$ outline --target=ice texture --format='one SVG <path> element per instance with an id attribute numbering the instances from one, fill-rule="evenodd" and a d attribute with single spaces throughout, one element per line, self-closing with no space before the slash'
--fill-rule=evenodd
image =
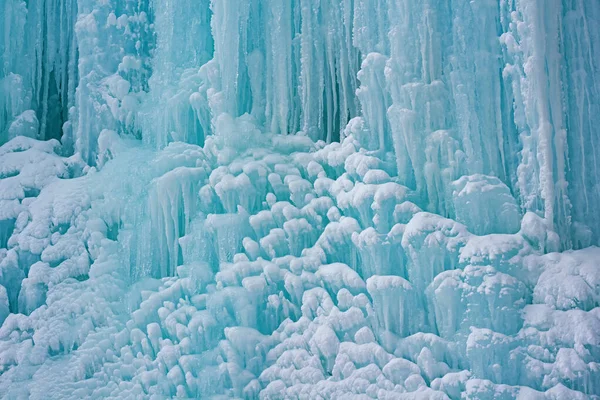
<path id="1" fill-rule="evenodd" d="M 0 397 L 8 399 L 124 398 L 365 399 L 600 399 L 600 146 L 600 2 L 596 0 L 0 0 Z"/>

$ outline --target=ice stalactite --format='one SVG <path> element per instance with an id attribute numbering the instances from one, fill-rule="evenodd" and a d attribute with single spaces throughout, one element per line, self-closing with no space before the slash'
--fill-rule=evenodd
<path id="1" fill-rule="evenodd" d="M 149 5 L 145 2 L 129 0 L 122 3 L 114 1 L 101 3 L 90 1 L 78 1 L 78 18 L 75 28 L 78 45 L 78 66 L 79 82 L 76 92 L 76 101 L 70 134 L 75 149 L 90 164 L 96 164 L 99 136 L 104 129 L 114 130 L 122 134 L 136 135 L 136 119 L 142 95 L 146 91 L 150 70 L 148 57 L 150 50 L 154 46 L 150 29 Z"/>
<path id="2" fill-rule="evenodd" d="M 196 21 L 198 28 L 193 43 L 188 34 L 175 36 L 178 41 L 184 40 L 183 47 L 197 45 L 207 50 L 206 54 L 211 55 L 214 41 L 214 59 L 203 66 L 205 60 L 197 59 L 191 64 L 197 71 L 179 77 L 179 90 L 171 95 L 173 107 L 184 108 L 185 90 L 197 85 L 189 101 L 199 117 L 204 132 L 211 132 L 205 121 L 208 112 L 212 120 L 224 111 L 235 117 L 248 113 L 263 127 L 273 133 L 294 134 L 301 130 L 314 139 L 337 140 L 349 119 L 359 114 L 355 94 L 357 84 L 356 76 L 360 66 L 360 51 L 352 44 L 352 3 L 346 1 L 341 8 L 336 2 L 293 1 L 285 3 L 263 0 L 241 5 L 236 2 L 203 2 L 197 8 L 198 18 L 182 20 L 175 26 L 183 26 L 190 21 Z M 154 59 L 159 75 L 151 79 L 158 84 L 165 82 L 160 70 L 174 61 L 162 58 L 161 46 L 165 46 L 172 35 L 166 18 L 179 18 L 158 5 L 155 9 L 158 51 Z M 187 117 L 183 116 L 156 134 L 161 137 L 182 131 Z M 195 54 L 192 48 L 182 54 Z M 164 145 L 165 140 L 160 139 L 157 144 Z M 210 33 L 206 30 L 210 21 Z"/>
<path id="3" fill-rule="evenodd" d="M 211 11 L 209 7 L 209 0 L 198 2 L 175 2 L 151 1 L 154 28 L 152 33 L 161 32 L 156 38 L 156 47 L 151 61 L 152 75 L 149 80 L 149 93 L 142 103 L 137 124 L 145 142 L 161 148 L 173 141 L 179 141 L 202 145 L 206 136 L 211 133 L 209 109 L 205 94 L 202 98 L 198 92 L 202 83 L 202 75 L 199 71 L 200 67 L 213 57 L 214 47 L 213 38 L 210 31 Z"/>
<path id="4" fill-rule="evenodd" d="M 360 61 L 358 50 L 351 45 L 352 20 L 350 11 L 351 3 L 347 1 L 339 4 L 333 1 L 304 0 L 300 2 L 302 23 L 301 38 L 301 61 L 302 67 L 300 77 L 303 117 L 302 126 L 303 132 L 314 140 L 323 139 L 327 141 L 338 140 L 339 133 L 351 117 L 355 116 L 357 111 L 355 96 L 356 77 Z"/>
<path id="5" fill-rule="evenodd" d="M 585 399 L 600 396 L 600 272 L 600 215 L 594 210 L 600 203 L 600 83 L 600 1 L 591 0 L 0 0 L 0 396 L 11 398 L 278 398 L 479 398 Z"/>
<path id="6" fill-rule="evenodd" d="M 566 129 L 562 141 L 566 143 L 566 176 L 560 187 L 560 194 L 567 193 L 571 212 L 573 246 L 579 248 L 597 242 L 600 235 L 600 217 L 593 210 L 593 204 L 600 202 L 600 185 L 596 184 L 600 178 L 600 173 L 598 156 L 600 152 L 599 143 L 600 133 L 596 127 L 600 122 L 600 85 L 597 73 L 600 68 L 600 33 L 597 27 L 597 21 L 600 21 L 600 9 L 592 3 L 581 1 L 574 1 L 563 5 L 563 25 L 562 33 L 565 63 L 561 69 L 562 79 L 566 79 L 568 83 L 564 89 L 566 100 L 563 104 L 563 112 L 567 115 L 565 125 Z M 559 209 L 566 206 L 565 201 L 561 199 Z"/>
<path id="7" fill-rule="evenodd" d="M 561 237 L 565 248 L 573 246 L 572 240 L 585 246 L 592 237 L 598 240 L 594 221 L 587 226 L 579 211 L 584 208 L 582 202 L 599 201 L 594 185 L 589 185 L 582 198 L 574 194 L 573 186 L 581 188 L 581 176 L 588 175 L 580 162 L 591 163 L 598 151 L 594 151 L 598 134 L 585 128 L 584 121 L 594 115 L 591 108 L 581 109 L 581 104 L 595 104 L 596 83 L 592 80 L 582 95 L 576 95 L 571 88 L 583 79 L 593 79 L 597 59 L 591 47 L 598 30 L 590 27 L 588 20 L 597 20 L 597 11 L 588 10 L 581 4 L 544 6 L 534 1 L 489 3 L 456 1 L 443 3 L 388 1 L 390 52 L 385 71 L 392 104 L 388 111 L 391 141 L 397 161 L 399 178 L 429 200 L 429 210 L 453 216 L 455 211 L 446 200 L 451 182 L 464 174 L 482 173 L 499 177 L 519 199 L 522 210 L 539 212 Z M 386 107 L 385 95 L 366 99 L 363 94 L 363 114 L 368 127 L 372 129 L 367 135 L 372 141 L 386 125 L 371 110 Z M 361 82 L 359 93 L 373 93 L 374 81 Z M 585 155 L 575 143 L 588 142 L 591 156 Z M 580 27 L 577 41 L 570 40 L 576 19 Z M 363 64 L 362 75 L 372 74 L 373 63 Z M 581 117 L 577 118 L 564 107 L 576 107 Z M 572 51 L 582 53 L 577 57 L 569 56 Z M 435 157 L 432 148 L 440 148 Z M 581 207 L 572 207 L 575 200 Z"/>
<path id="8" fill-rule="evenodd" d="M 29 5 L 21 1 L 5 0 L 2 48 L 2 141 L 19 134 L 44 138 L 61 137 L 90 163 L 95 163 L 97 138 L 103 128 L 140 136 L 160 148 L 173 141 L 202 144 L 223 111 L 235 117 L 248 113 L 267 132 L 287 134 L 301 132 L 315 140 L 331 141 L 352 133 L 367 149 L 394 153 L 398 178 L 428 201 L 427 209 L 452 217 L 451 182 L 463 175 L 484 174 L 499 177 L 519 200 L 520 210 L 538 212 L 561 237 L 563 248 L 597 243 L 599 221 L 586 218 L 592 204 L 600 199 L 597 178 L 598 135 L 593 128 L 599 93 L 597 77 L 598 8 L 585 2 L 555 2 L 551 9 L 534 0 L 489 2 L 445 1 L 361 1 L 301 0 L 284 3 L 262 0 L 245 4 L 204 1 L 189 7 L 174 3 L 108 2 L 103 5 L 72 0 L 50 1 Z"/>
<path id="9" fill-rule="evenodd" d="M 264 0 L 239 5 L 234 2 L 201 2 L 191 16 L 169 11 L 172 5 L 155 5 L 158 47 L 152 63 L 155 69 L 149 96 L 142 101 L 146 124 L 143 129 L 146 140 L 161 147 L 173 139 L 202 144 L 207 134 L 213 134 L 218 116 L 225 111 L 235 118 L 247 113 L 267 132 L 286 134 L 301 132 L 315 140 L 331 141 L 353 134 L 368 150 L 387 152 L 395 157 L 397 178 L 427 201 L 427 209 L 453 218 L 452 182 L 464 175 L 482 174 L 498 177 L 518 200 L 522 212 L 537 211 L 562 238 L 564 248 L 585 246 L 598 240 L 597 224 L 587 224 L 580 211 L 599 198 L 595 185 L 582 183 L 597 170 L 594 159 L 581 148 L 595 149 L 598 135 L 590 128 L 598 93 L 594 72 L 598 63 L 593 48 L 597 34 L 597 8 L 582 3 L 556 4 L 550 11 L 534 1 L 471 2 L 460 0 L 439 2 L 423 1 L 293 1 L 285 4 Z M 583 198 L 574 193 L 582 188 Z"/>
<path id="10" fill-rule="evenodd" d="M 149 30 L 148 3 L 135 1 L 98 3 L 93 1 L 55 0 L 32 2 L 6 0 L 1 3 L 3 24 L 0 49 L 2 64 L 0 72 L 0 86 L 3 94 L 0 98 L 0 142 L 4 142 L 16 135 L 25 135 L 41 139 L 62 138 L 66 152 L 80 152 L 86 161 L 92 164 L 96 162 L 97 142 L 102 129 L 112 129 L 132 134 L 134 115 L 137 111 L 137 93 L 146 89 L 149 70 L 145 58 L 153 44 Z"/>
<path id="11" fill-rule="evenodd" d="M 75 104 L 75 88 L 77 84 L 77 56 L 78 46 L 74 31 L 74 26 L 78 15 L 77 0 L 48 0 L 29 3 L 19 0 L 5 0 L 0 3 L 2 26 L 0 33 L 0 87 L 2 91 L 0 98 L 0 144 L 18 135 L 24 135 L 41 139 L 62 138 L 62 125 L 69 120 L 69 109 Z"/>

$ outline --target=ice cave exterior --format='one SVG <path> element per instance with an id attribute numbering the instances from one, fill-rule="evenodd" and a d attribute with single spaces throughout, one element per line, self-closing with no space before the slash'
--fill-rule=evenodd
<path id="1" fill-rule="evenodd" d="M 0 0 L 0 399 L 154 399 L 177 398 L 302 399 L 466 399 L 575 400 L 600 398 L 600 173 L 600 0 Z"/>

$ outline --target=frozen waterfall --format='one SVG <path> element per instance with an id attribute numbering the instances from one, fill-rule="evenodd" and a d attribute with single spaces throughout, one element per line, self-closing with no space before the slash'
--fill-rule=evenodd
<path id="1" fill-rule="evenodd" d="M 0 0 L 0 398 L 154 398 L 333 399 L 337 398 L 424 399 L 600 399 L 600 149 L 600 0 Z"/>

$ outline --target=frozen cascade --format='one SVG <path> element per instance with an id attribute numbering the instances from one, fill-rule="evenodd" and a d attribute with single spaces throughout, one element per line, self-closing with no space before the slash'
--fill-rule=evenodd
<path id="1" fill-rule="evenodd" d="M 0 398 L 258 398 L 557 399 L 600 399 L 600 195 L 600 0 L 0 0 Z"/>
<path id="2" fill-rule="evenodd" d="M 77 82 L 77 45 L 74 32 L 77 15 L 77 0 L 45 0 L 28 5 L 25 1 L 15 0 L 3 0 L 0 6 L 3 25 L 0 34 L 0 59 L 2 63 L 0 71 L 0 85 L 3 94 L 0 98 L 0 142 L 3 143 L 19 134 L 43 139 L 60 138 L 63 122 L 67 121 L 69 108 L 74 105 Z M 26 133 L 25 121 L 33 128 Z M 32 109 L 35 113 L 28 112 Z"/>

